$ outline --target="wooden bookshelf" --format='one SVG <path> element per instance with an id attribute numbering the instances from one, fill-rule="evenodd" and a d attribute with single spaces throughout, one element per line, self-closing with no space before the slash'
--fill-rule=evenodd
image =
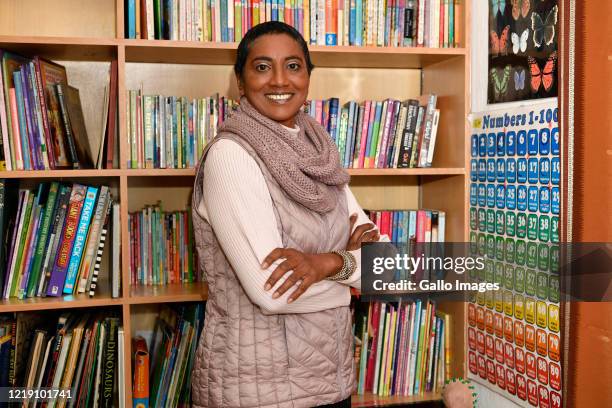
<path id="1" fill-rule="evenodd" d="M 7 0 L 0 3 L 0 48 L 27 55 L 40 55 L 70 66 L 81 75 L 83 104 L 91 107 L 85 118 L 90 134 L 101 134 L 100 93 L 108 74 L 108 61 L 118 60 L 118 130 L 119 168 L 108 170 L 67 170 L 0 172 L 0 178 L 22 179 L 30 185 L 41 179 L 62 179 L 110 185 L 114 196 L 120 200 L 122 248 L 129 248 L 127 217 L 129 212 L 161 200 L 166 210 L 187 209 L 195 169 L 127 169 L 127 116 L 125 111 L 127 90 L 142 86 L 145 93 L 204 97 L 217 93 L 238 99 L 232 69 L 237 43 L 129 40 L 123 38 L 123 0 L 108 1 L 88 0 Z M 464 242 L 468 240 L 468 179 L 469 147 L 465 116 L 469 112 L 470 48 L 431 49 L 427 48 L 356 47 L 310 46 L 315 68 L 312 75 L 310 98 L 322 99 L 336 96 L 343 100 L 356 100 L 394 98 L 402 100 L 433 92 L 437 93 L 441 115 L 433 167 L 412 169 L 350 169 L 352 189 L 363 207 L 373 209 L 434 208 L 446 211 L 447 241 Z M 209 296 L 206 284 L 172 285 L 165 287 L 130 287 L 129 250 L 121 253 L 121 298 L 111 299 L 109 285 L 102 282 L 94 298 L 84 295 L 55 298 L 13 299 L 0 301 L 0 313 L 79 308 L 120 307 L 126 342 L 124 348 L 126 406 L 131 406 L 131 337 L 137 331 L 159 310 L 159 303 L 202 302 Z M 465 376 L 464 339 L 465 304 L 448 302 L 440 305 L 440 309 L 451 314 L 453 321 L 453 355 L 452 376 Z M 396 406 L 440 400 L 439 392 L 407 397 L 381 397 L 370 394 L 353 396 L 353 407 Z M 470 6 L 468 0 L 464 5 L 463 32 L 469 36 Z M 101 279 L 108 282 L 110 274 L 108 259 L 101 269 Z M 75 77 L 69 69 L 69 82 Z"/>

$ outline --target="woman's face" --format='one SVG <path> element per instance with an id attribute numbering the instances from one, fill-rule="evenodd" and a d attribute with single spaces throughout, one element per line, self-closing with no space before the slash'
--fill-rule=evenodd
<path id="1" fill-rule="evenodd" d="M 309 85 L 309 76 L 303 51 L 296 41 L 286 34 L 267 34 L 256 39 L 251 45 L 243 72 L 238 81 L 239 90 L 261 114 L 288 127 L 295 127 L 295 117 L 307 97 Z"/>

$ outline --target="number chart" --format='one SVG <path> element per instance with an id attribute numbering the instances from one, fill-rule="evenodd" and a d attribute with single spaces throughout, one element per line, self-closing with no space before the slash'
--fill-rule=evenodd
<path id="1" fill-rule="evenodd" d="M 471 274 L 470 279 L 479 282 L 499 283 L 500 290 L 474 294 L 468 304 L 468 357 L 469 377 L 524 407 L 561 408 L 561 360 L 559 275 L 560 177 L 561 169 L 557 101 L 527 107 L 489 111 L 471 115 L 470 202 L 469 211 L 471 252 L 486 256 L 485 269 Z"/>

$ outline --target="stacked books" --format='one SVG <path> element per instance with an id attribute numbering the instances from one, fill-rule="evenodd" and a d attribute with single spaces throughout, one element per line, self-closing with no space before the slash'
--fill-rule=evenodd
<path id="1" fill-rule="evenodd" d="M 125 397 L 123 386 L 126 380 L 122 376 L 124 369 L 123 347 L 124 343 L 123 329 L 119 318 L 100 314 L 93 315 L 88 313 L 64 313 L 59 317 L 55 328 L 48 325 L 49 317 L 35 314 L 17 314 L 16 319 L 3 317 L 0 321 L 0 387 L 24 387 L 29 389 L 48 387 L 61 390 L 57 399 L 48 399 L 47 407 L 95 407 L 118 407 Z M 70 399 L 66 398 L 69 390 Z"/>
<path id="2" fill-rule="evenodd" d="M 191 377 L 196 349 L 203 325 L 204 313 L 204 307 L 201 303 L 174 308 L 164 306 L 158 318 L 152 339 L 148 342 L 142 337 L 134 338 L 134 365 L 133 396 L 134 406 L 151 407 L 167 407 L 190 406 L 191 388 Z"/>
<path id="3" fill-rule="evenodd" d="M 271 21 L 285 22 L 298 30 L 309 43 L 318 45 L 387 46 L 399 47 L 412 46 L 439 48 L 461 46 L 463 39 L 462 27 L 463 5 L 462 0 L 125 0 L 126 38 L 157 39 L 191 41 L 238 42 L 250 28 L 260 23 Z"/>
<path id="4" fill-rule="evenodd" d="M 440 112 L 436 107 L 437 98 L 435 94 L 421 96 L 418 100 L 412 99 L 402 102 L 391 99 L 383 101 L 366 101 L 359 104 L 352 101 L 341 106 L 338 98 L 307 101 L 305 111 L 325 127 L 339 148 L 341 162 L 345 168 L 402 168 L 431 167 L 434 153 Z"/>
<path id="5" fill-rule="evenodd" d="M 115 142 L 117 95 L 117 61 L 111 63 L 110 90 L 106 92 L 102 134 L 99 145 L 94 145 L 88 136 L 83 115 L 79 90 L 68 84 L 66 69 L 62 66 L 39 57 L 31 59 L 9 52 L 0 50 L 0 147 L 0 170 L 39 170 L 73 168 L 112 168 Z"/>
<path id="6" fill-rule="evenodd" d="M 451 350 L 450 337 L 450 316 L 436 311 L 435 302 L 418 300 L 413 303 L 394 302 L 390 303 L 373 302 L 366 305 L 366 310 L 355 310 L 355 322 L 356 358 L 358 362 L 358 394 L 369 392 L 382 396 L 401 396 L 414 395 L 429 391 L 439 391 L 450 374 Z"/>
<path id="7" fill-rule="evenodd" d="M 198 281 L 198 277 L 194 270 L 195 261 L 193 247 L 194 240 L 193 236 L 191 214 L 191 210 L 168 212 L 164 211 L 159 202 L 157 205 L 147 206 L 140 211 L 129 214 L 128 225 L 130 235 L 130 276 L 132 285 L 163 285 L 173 283 L 189 283 Z"/>
<path id="8" fill-rule="evenodd" d="M 54 296 L 88 292 L 93 296 L 95 290 L 107 232 L 112 222 L 114 234 L 113 252 L 119 253 L 119 205 L 113 202 L 108 186 L 101 187 L 55 182 L 39 184 L 34 190 L 21 189 L 11 180 L 0 180 L 0 273 L 0 287 L 4 298 L 15 297 L 20 299 L 37 296 Z M 119 296 L 119 257 L 115 255 L 112 275 L 113 293 Z"/>
<path id="9" fill-rule="evenodd" d="M 206 144 L 216 136 L 217 128 L 225 119 L 229 111 L 237 106 L 237 102 L 217 94 L 210 97 L 195 99 L 176 96 L 144 95 L 138 90 L 129 90 L 128 95 L 127 107 L 128 117 L 128 168 L 191 168 L 196 166 Z"/>

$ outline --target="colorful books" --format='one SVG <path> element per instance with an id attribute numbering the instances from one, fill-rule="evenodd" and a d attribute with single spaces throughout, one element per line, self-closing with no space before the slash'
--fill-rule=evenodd
<path id="1" fill-rule="evenodd" d="M 436 310 L 436 305 L 431 301 L 424 302 L 418 300 L 412 303 L 394 302 L 387 303 L 373 302 L 366 304 L 355 303 L 356 322 L 360 322 L 355 328 L 355 336 L 359 336 L 358 373 L 358 394 L 369 392 L 382 396 L 400 396 L 420 394 L 427 391 L 439 391 L 448 377 L 445 369 L 450 362 L 450 354 L 444 351 L 450 349 L 449 336 L 445 335 L 446 326 L 450 325 L 450 319 L 447 315 Z"/>
<path id="2" fill-rule="evenodd" d="M 422 47 L 438 48 L 457 47 L 462 45 L 462 4 L 460 0 L 407 0 L 403 1 L 323 0 L 294 1 L 284 0 L 223 1 L 175 0 L 124 0 L 126 38 L 189 41 L 239 42 L 247 31 L 255 25 L 268 21 L 282 21 L 296 28 L 310 44 L 334 46 L 339 45 L 361 46 Z"/>
<path id="3" fill-rule="evenodd" d="M 17 185 L 0 179 L 0 198 L 4 197 L 4 208 L 0 213 L 0 220 L 6 226 L 4 240 L 1 250 L 5 260 L 0 271 L 2 285 L 1 289 L 4 298 L 15 297 L 22 299 L 37 296 L 58 296 L 65 294 L 81 293 L 90 287 L 93 266 L 95 262 L 101 255 L 98 249 L 103 226 L 108 217 L 111 200 L 108 187 L 87 186 L 78 184 L 66 184 L 57 182 L 40 183 L 35 190 L 23 189 L 17 190 Z"/>
<path id="4" fill-rule="evenodd" d="M 417 100 L 400 101 L 391 99 L 383 101 L 365 101 L 361 103 L 351 101 L 340 107 L 337 97 L 326 100 L 314 100 L 306 102 L 305 111 L 327 129 L 338 148 L 341 162 L 345 168 L 401 168 L 432 167 L 440 113 L 436 108 L 437 96 L 433 94 L 423 96 Z M 323 107 L 329 106 L 328 111 Z"/>
<path id="5" fill-rule="evenodd" d="M 147 206 L 140 211 L 129 214 L 128 223 L 130 234 L 130 260 L 129 271 L 132 285 L 163 285 L 171 283 L 191 283 L 199 280 L 195 268 L 193 245 L 194 241 L 191 223 L 191 210 L 167 212 L 162 209 L 160 203 L 153 206 Z"/>
<path id="6" fill-rule="evenodd" d="M 39 57 L 29 58 L 5 51 L 0 50 L 0 144 L 0 170 L 38 170 L 80 168 L 91 168 L 99 149 L 107 151 L 106 165 L 112 168 L 112 158 L 117 149 L 114 144 L 115 136 L 117 87 L 116 74 L 112 76 L 110 98 L 111 111 L 107 119 L 109 124 L 108 129 L 107 145 L 100 148 L 92 147 L 88 138 L 78 90 L 68 85 L 66 70 L 63 66 Z M 116 68 L 116 60 L 110 65 Z"/>
<path id="7" fill-rule="evenodd" d="M 217 134 L 217 128 L 225 119 L 229 112 L 237 106 L 237 102 L 225 97 L 217 95 L 198 99 L 189 99 L 185 97 L 153 95 L 143 95 L 139 90 L 129 90 L 127 101 L 128 135 L 128 168 L 192 168 L 196 166 L 207 143 L 211 141 Z"/>

